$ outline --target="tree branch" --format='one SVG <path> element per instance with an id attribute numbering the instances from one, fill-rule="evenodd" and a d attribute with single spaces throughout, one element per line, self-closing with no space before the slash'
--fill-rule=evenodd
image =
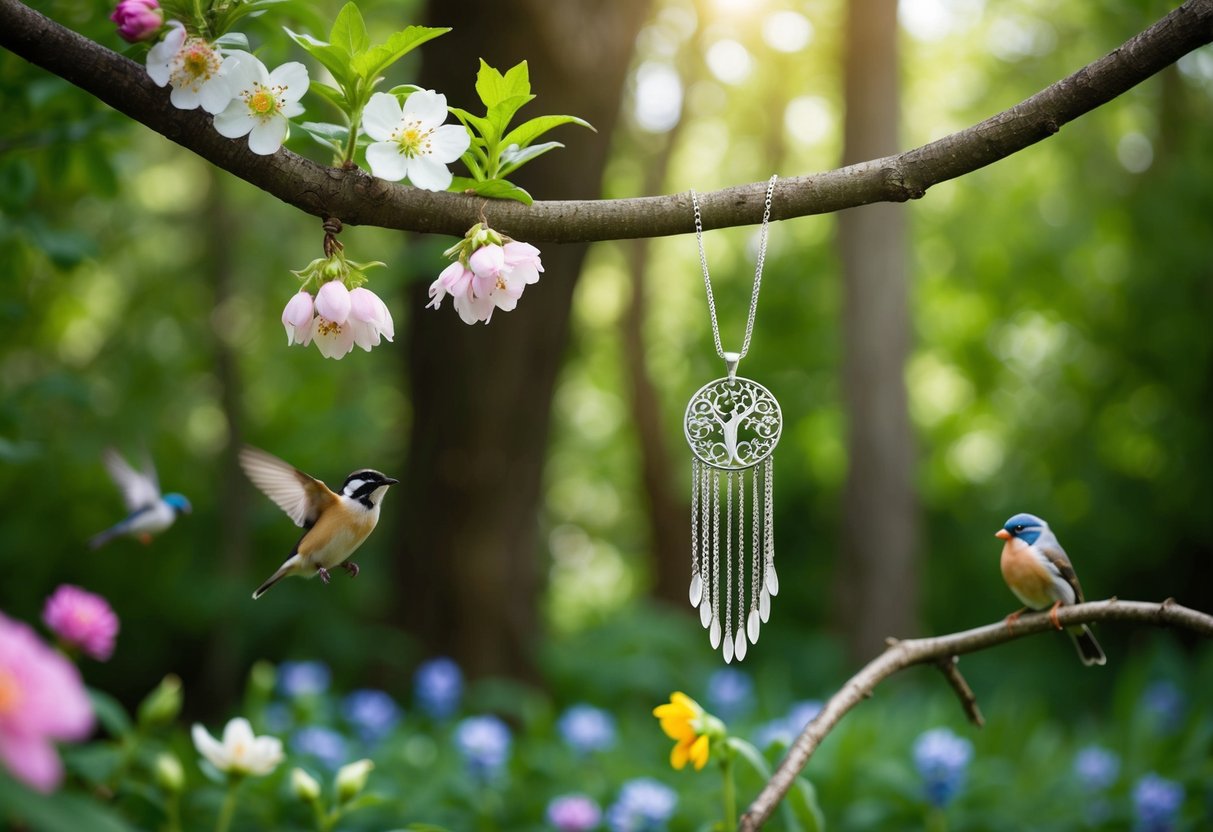
<path id="1" fill-rule="evenodd" d="M 154 85 L 140 65 L 60 25 L 16 0 L 0 0 L 0 45 L 68 81 L 207 160 L 301 210 L 320 217 L 336 216 L 348 224 L 372 225 L 421 232 L 460 235 L 478 219 L 482 206 L 494 227 L 531 242 L 573 242 L 663 236 L 693 231 L 691 207 L 686 193 L 658 197 L 575 201 L 539 201 L 530 206 L 461 194 L 425 192 L 376 179 L 361 171 L 325 167 L 284 149 L 269 157 L 252 155 L 244 142 L 225 139 L 212 129 L 210 116 L 201 111 L 180 111 L 169 105 L 167 91 Z M 901 202 L 922 197 L 930 186 L 970 173 L 1055 134 L 1060 127 L 1120 95 L 1196 48 L 1213 41 L 1213 0 L 1190 0 L 1114 51 L 1011 108 L 966 129 L 900 154 L 812 175 L 781 179 L 771 215 L 774 220 L 828 213 L 875 202 Z M 755 224 L 762 218 L 764 181 L 700 195 L 704 229 Z"/>
<path id="2" fill-rule="evenodd" d="M 890 642 L 888 649 L 853 676 L 825 705 L 817 716 L 805 726 L 768 782 L 741 818 L 738 829 L 748 832 L 759 829 L 790 789 L 795 779 L 825 737 L 852 708 L 871 695 L 876 685 L 899 670 L 918 664 L 932 663 L 944 670 L 971 719 L 976 711 L 976 699 L 954 666 L 954 656 L 987 649 L 1018 638 L 1055 629 L 1047 612 L 1023 615 L 1012 628 L 1001 622 L 962 632 L 935 637 Z M 1057 617 L 1062 626 L 1101 621 L 1117 621 L 1182 627 L 1213 638 L 1213 616 L 1179 605 L 1172 599 L 1157 603 L 1113 599 L 1058 608 Z"/>

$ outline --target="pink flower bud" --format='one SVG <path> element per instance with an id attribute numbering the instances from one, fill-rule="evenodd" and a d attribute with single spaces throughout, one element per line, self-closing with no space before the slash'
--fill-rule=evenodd
<path id="1" fill-rule="evenodd" d="M 282 314 L 282 320 L 288 336 L 288 346 L 294 343 L 298 343 L 306 346 L 310 342 L 312 329 L 312 320 L 314 316 L 314 303 L 311 295 L 305 291 L 299 291 L 289 300 Z"/>
<path id="2" fill-rule="evenodd" d="M 347 321 L 351 310 L 351 304 L 350 293 L 343 283 L 335 280 L 324 283 L 320 288 L 316 296 L 315 309 L 317 314 L 335 324 L 342 325 Z"/>
<path id="3" fill-rule="evenodd" d="M 109 18 L 117 24 L 119 37 L 131 43 L 152 39 L 163 25 L 163 13 L 156 0 L 121 0 Z"/>
<path id="4" fill-rule="evenodd" d="M 479 248 L 469 257 L 468 264 L 475 275 L 482 278 L 496 278 L 505 265 L 505 256 L 503 248 L 497 245 L 489 244 Z"/>
<path id="5" fill-rule="evenodd" d="M 80 649 L 92 658 L 103 661 L 108 659 L 112 654 L 120 622 L 105 598 L 72 585 L 65 584 L 60 586 L 48 600 L 43 612 L 43 622 L 67 646 Z"/>

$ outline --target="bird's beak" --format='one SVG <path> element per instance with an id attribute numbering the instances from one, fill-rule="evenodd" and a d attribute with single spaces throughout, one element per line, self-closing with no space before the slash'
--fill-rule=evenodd
<path id="1" fill-rule="evenodd" d="M 1004 540 L 1008 540 L 1011 538 L 1011 534 L 1005 529 L 999 529 L 995 534 L 996 537 Z"/>
<path id="2" fill-rule="evenodd" d="M 391 485 L 398 484 L 399 480 L 385 476 L 384 480 L 386 484 Z"/>

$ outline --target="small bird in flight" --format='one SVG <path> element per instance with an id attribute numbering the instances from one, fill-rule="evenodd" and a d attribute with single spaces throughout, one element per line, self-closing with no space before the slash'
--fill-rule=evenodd
<path id="1" fill-rule="evenodd" d="M 136 471 L 114 448 L 107 448 L 103 454 L 103 462 L 111 478 L 120 490 L 129 515 L 118 523 L 92 537 L 87 545 L 95 550 L 118 536 L 133 536 L 148 545 L 153 536 L 167 530 L 180 514 L 192 512 L 192 508 L 188 500 L 178 492 L 161 495 L 155 467 L 145 453 L 143 471 Z"/>
<path id="2" fill-rule="evenodd" d="M 286 560 L 251 596 L 256 600 L 282 578 L 292 575 L 319 576 L 326 585 L 330 580 L 330 569 L 341 566 L 353 577 L 357 576 L 360 567 L 347 560 L 372 532 L 379 519 L 381 502 L 388 488 L 399 481 L 372 469 L 358 469 L 347 476 L 340 493 L 333 492 L 324 483 L 265 451 L 246 446 L 239 453 L 239 463 L 251 481 L 305 531 Z"/>
<path id="3" fill-rule="evenodd" d="M 1008 627 L 1028 608 L 1039 610 L 1050 607 L 1054 626 L 1061 629 L 1056 613 L 1059 606 L 1083 603 L 1084 599 L 1080 583 L 1068 557 L 1046 522 L 1034 514 L 1020 513 L 1011 517 L 995 535 L 1004 541 L 1001 557 L 1001 571 L 1008 586 L 1025 607 L 1007 617 Z M 1105 654 L 1088 627 L 1084 624 L 1066 628 L 1084 665 L 1105 665 Z"/>

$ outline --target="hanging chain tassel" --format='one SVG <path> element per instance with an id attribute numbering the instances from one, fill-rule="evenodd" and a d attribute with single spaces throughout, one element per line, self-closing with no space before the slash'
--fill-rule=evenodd
<path id="1" fill-rule="evenodd" d="M 691 469 L 691 564 L 690 603 L 699 609 L 701 625 L 708 628 L 712 649 L 720 649 L 726 662 L 745 660 L 750 645 L 757 643 L 762 624 L 769 620 L 771 598 L 779 593 L 774 563 L 773 460 L 771 454 L 780 435 L 781 419 L 778 405 L 767 390 L 754 382 L 734 376 L 732 366 L 729 377 L 705 386 L 688 405 L 686 432 L 694 454 Z M 736 500 L 736 524 L 734 528 L 734 501 Z M 722 473 L 725 493 L 721 494 Z"/>

